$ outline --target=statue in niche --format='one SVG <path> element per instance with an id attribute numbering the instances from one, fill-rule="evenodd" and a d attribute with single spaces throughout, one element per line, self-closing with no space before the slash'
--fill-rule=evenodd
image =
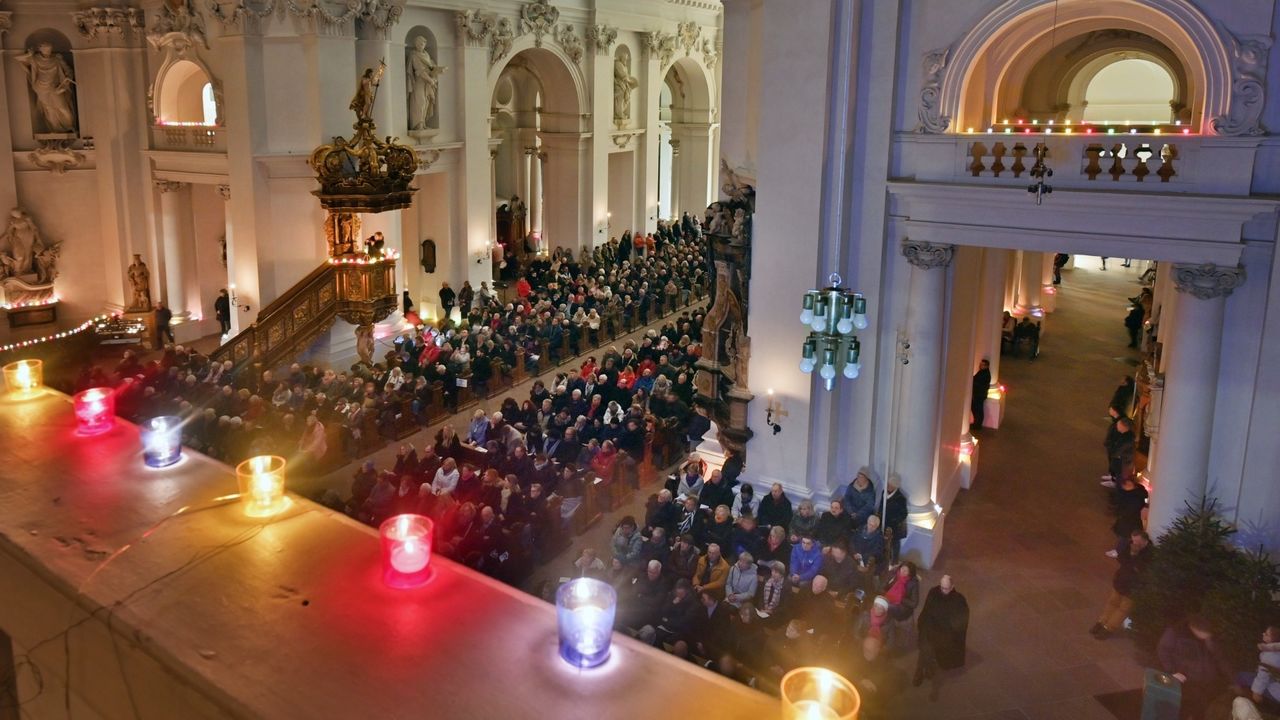
<path id="1" fill-rule="evenodd" d="M 3 288 L 4 301 L 13 304 L 29 304 L 50 302 L 54 297 L 53 282 L 57 275 L 57 264 L 61 250 L 61 242 L 50 242 L 42 236 L 31 217 L 21 209 L 16 208 L 11 211 L 6 229 L 0 236 L 0 284 Z"/>
<path id="2" fill-rule="evenodd" d="M 126 309 L 129 312 L 149 312 L 152 308 L 152 304 L 150 288 L 150 272 L 146 265 L 141 258 L 140 254 L 133 254 L 133 263 L 127 268 L 127 275 L 132 291 L 132 298 Z"/>
<path id="3" fill-rule="evenodd" d="M 620 126 L 630 120 L 631 114 L 631 93 L 638 85 L 638 78 L 631 76 L 626 57 L 619 55 L 615 57 L 614 70 L 614 121 Z"/>
<path id="4" fill-rule="evenodd" d="M 359 123 L 372 123 L 372 114 L 376 98 L 376 92 L 386 68 L 385 61 L 380 61 L 378 69 L 367 68 L 358 82 L 357 90 L 351 101 L 349 108 L 356 113 Z"/>
<path id="5" fill-rule="evenodd" d="M 16 61 L 26 67 L 29 85 L 36 97 L 39 114 L 44 126 L 41 131 L 48 134 L 64 134 L 75 133 L 77 125 L 72 88 L 74 84 L 71 67 L 61 55 L 55 52 L 52 43 L 40 42 L 35 49 L 28 48 L 26 52 L 15 57 Z"/>
<path id="6" fill-rule="evenodd" d="M 427 37 L 420 35 L 414 39 L 413 48 L 409 50 L 406 65 L 406 72 L 408 83 L 409 109 L 409 127 L 411 131 L 423 131 L 429 129 L 427 125 L 436 113 L 439 82 L 439 77 L 446 68 L 436 64 L 427 48 Z"/>

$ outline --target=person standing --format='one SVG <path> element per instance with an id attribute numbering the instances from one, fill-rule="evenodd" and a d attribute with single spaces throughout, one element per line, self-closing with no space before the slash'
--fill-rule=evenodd
<path id="1" fill-rule="evenodd" d="M 1144 320 L 1144 308 L 1139 304 L 1135 303 L 1130 306 L 1130 308 L 1124 320 L 1124 324 L 1130 337 L 1129 348 L 1138 348 Z"/>
<path id="2" fill-rule="evenodd" d="M 979 370 L 974 374 L 972 382 L 971 411 L 972 417 L 971 428 L 983 428 L 985 417 L 985 401 L 992 380 L 989 361 L 985 358 L 980 361 Z"/>
<path id="3" fill-rule="evenodd" d="M 230 315 L 231 309 L 228 292 L 226 288 L 219 290 L 219 294 L 214 303 L 215 316 L 219 323 L 221 335 L 227 335 L 231 332 Z"/>
<path id="4" fill-rule="evenodd" d="M 1115 488 L 1119 480 L 1134 473 L 1135 441 L 1131 420 L 1122 415 L 1114 422 L 1114 435 L 1110 432 L 1107 437 L 1110 442 L 1108 448 L 1109 476 L 1101 483 L 1104 487 Z"/>
<path id="5" fill-rule="evenodd" d="M 464 317 L 468 315 L 472 309 L 475 296 L 475 292 L 468 279 L 457 293 L 457 300 L 461 315 Z"/>
<path id="6" fill-rule="evenodd" d="M 443 312 L 443 318 L 447 321 L 450 317 L 457 297 L 455 291 L 449 286 L 448 282 L 443 282 L 439 294 Z"/>
<path id="7" fill-rule="evenodd" d="M 951 575 L 943 575 L 938 586 L 929 591 L 917 622 L 919 654 L 912 684 L 919 687 L 925 679 L 931 680 L 930 700 L 936 700 L 938 693 L 938 674 L 940 670 L 949 670 L 963 667 L 965 662 L 966 639 L 969 620 L 969 609 L 965 597 L 955 589 Z"/>
<path id="8" fill-rule="evenodd" d="M 1070 255 L 1066 253 L 1057 253 L 1054 258 L 1053 263 L 1053 285 L 1061 285 L 1061 271 L 1070 260 Z"/>
<path id="9" fill-rule="evenodd" d="M 171 310 L 162 302 L 155 304 L 155 320 L 161 340 L 167 339 L 168 343 L 172 344 L 176 342 L 171 325 L 173 314 Z"/>

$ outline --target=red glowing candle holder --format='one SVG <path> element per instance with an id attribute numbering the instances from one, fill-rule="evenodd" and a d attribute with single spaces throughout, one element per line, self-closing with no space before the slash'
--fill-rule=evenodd
<path id="1" fill-rule="evenodd" d="M 73 399 L 74 412 L 77 420 L 77 434 L 85 436 L 97 435 L 109 431 L 114 426 L 115 416 L 115 391 L 109 388 L 95 387 L 83 391 L 75 395 Z"/>
<path id="2" fill-rule="evenodd" d="M 429 579 L 433 532 L 433 521 L 425 516 L 413 514 L 401 514 L 387 519 L 380 527 L 381 549 L 384 583 L 393 588 L 409 588 L 421 585 Z"/>

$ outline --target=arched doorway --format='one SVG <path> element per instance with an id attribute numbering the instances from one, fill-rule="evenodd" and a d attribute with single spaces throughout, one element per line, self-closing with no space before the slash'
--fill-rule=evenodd
<path id="1" fill-rule="evenodd" d="M 583 207 L 584 192 L 581 186 L 586 147 L 582 116 L 582 85 L 573 67 L 551 47 L 518 49 L 492 76 L 493 134 L 501 141 L 494 156 L 494 202 L 491 212 L 496 213 L 503 204 L 525 214 L 526 240 L 501 249 L 505 255 L 523 255 L 525 251 L 548 252 L 556 247 L 572 248 L 576 252 L 589 238 Z"/>
<path id="2" fill-rule="evenodd" d="M 178 60 L 170 65 L 158 75 L 154 92 L 154 110 L 157 122 L 163 124 L 201 125 L 212 126 L 219 124 L 219 109 L 216 91 L 209 75 L 201 65 L 189 60 Z"/>
<path id="3" fill-rule="evenodd" d="M 1087 122 L 1099 123 L 1129 121 L 1149 121 L 1163 123 L 1170 121 L 1175 90 L 1173 78 L 1163 66 L 1144 58 L 1120 58 L 1102 68 L 1092 78 L 1085 89 L 1082 119 Z"/>
<path id="4" fill-rule="evenodd" d="M 676 61 L 667 72 L 659 95 L 659 166 L 658 179 L 659 217 L 663 219 L 677 218 L 686 211 L 699 216 L 714 196 L 713 180 L 714 118 L 711 87 L 706 71 L 690 56 Z"/>

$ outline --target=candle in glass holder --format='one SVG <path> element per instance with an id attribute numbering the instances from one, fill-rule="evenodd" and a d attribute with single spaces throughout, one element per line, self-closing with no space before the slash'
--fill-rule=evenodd
<path id="1" fill-rule="evenodd" d="M 13 395 L 25 397 L 33 395 L 41 387 L 43 379 L 42 368 L 42 361 L 37 359 L 30 359 L 16 361 L 3 366 L 3 372 L 8 392 Z"/>
<path id="2" fill-rule="evenodd" d="M 283 457 L 263 455 L 250 458 L 237 465 L 236 472 L 241 498 L 245 504 L 245 514 L 251 517 L 270 517 L 284 510 L 288 504 L 284 493 L 285 487 L 285 470 L 286 462 Z"/>
<path id="3" fill-rule="evenodd" d="M 114 426 L 115 414 L 115 393 L 111 388 L 95 387 L 83 391 L 75 395 L 73 399 L 74 412 L 77 420 L 77 434 L 85 436 L 97 435 L 108 431 Z"/>
<path id="4" fill-rule="evenodd" d="M 579 578 L 563 584 L 558 590 L 556 598 L 559 633 L 559 646 L 561 657 L 572 665 L 583 668 L 595 667 L 605 662 L 609 654 L 616 607 L 616 593 L 612 585 L 590 578 Z"/>
<path id="5" fill-rule="evenodd" d="M 175 416 L 162 416 L 146 421 L 141 428 L 144 461 L 147 466 L 155 468 L 166 467 L 175 463 L 181 458 L 181 419 Z"/>
<path id="6" fill-rule="evenodd" d="M 413 514 L 401 514 L 388 519 L 381 524 L 380 531 L 384 582 L 391 587 L 408 588 L 423 584 L 430 576 L 430 564 L 432 545 L 433 521 L 425 516 Z"/>
<path id="7" fill-rule="evenodd" d="M 800 667 L 784 675 L 779 686 L 784 720 L 856 720 L 860 707 L 860 696 L 853 684 L 833 671 L 815 667 Z"/>

